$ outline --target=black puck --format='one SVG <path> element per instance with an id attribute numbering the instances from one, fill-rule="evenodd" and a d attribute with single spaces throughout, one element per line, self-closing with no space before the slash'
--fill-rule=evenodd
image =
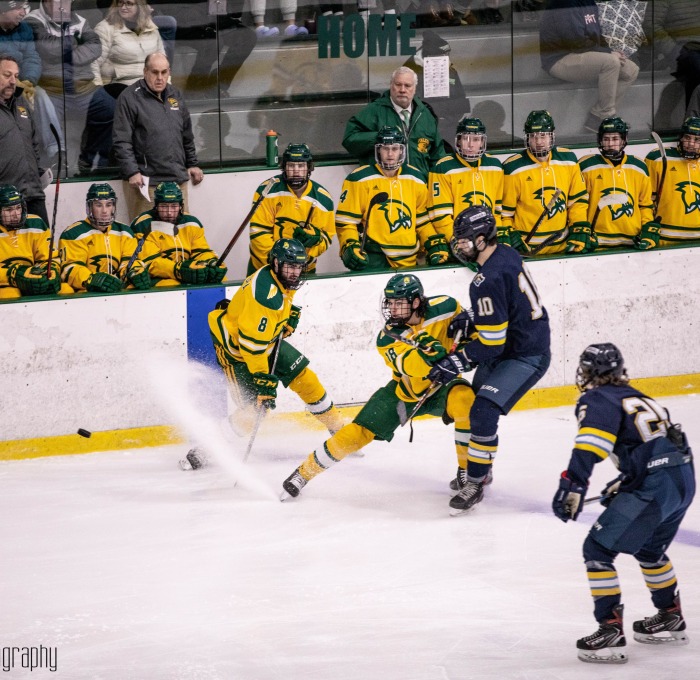
<path id="1" fill-rule="evenodd" d="M 77 434 L 81 436 L 86 438 L 90 438 L 91 436 L 91 432 L 87 430 L 81 428 L 77 430 Z"/>

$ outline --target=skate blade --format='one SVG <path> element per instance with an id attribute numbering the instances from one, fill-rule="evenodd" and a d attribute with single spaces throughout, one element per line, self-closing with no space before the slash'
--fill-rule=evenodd
<path id="1" fill-rule="evenodd" d="M 465 509 L 450 508 L 450 512 L 449 513 L 451 517 L 455 517 L 470 513 L 475 508 L 477 504 Z"/>
<path id="2" fill-rule="evenodd" d="M 365 452 L 364 454 L 363 450 L 359 450 L 350 454 L 350 456 L 358 458 L 364 458 L 365 456 Z"/>
<path id="3" fill-rule="evenodd" d="M 185 458 L 184 458 L 179 461 L 179 465 L 182 471 L 183 470 L 184 471 L 193 470 L 193 468 L 189 461 Z"/>
<path id="4" fill-rule="evenodd" d="M 634 640 L 640 643 L 661 646 L 684 646 L 689 644 L 689 639 L 685 631 L 668 631 L 668 636 L 639 633 L 634 633 Z"/>
<path id="5" fill-rule="evenodd" d="M 578 650 L 578 658 L 582 661 L 587 663 L 604 664 L 623 664 L 628 662 L 628 657 L 626 653 L 616 648 L 604 648 L 599 650 Z"/>
<path id="6" fill-rule="evenodd" d="M 292 501 L 296 499 L 297 498 L 293 496 L 286 491 L 284 489 L 280 495 L 280 501 L 282 502 L 286 502 L 292 500 Z"/>

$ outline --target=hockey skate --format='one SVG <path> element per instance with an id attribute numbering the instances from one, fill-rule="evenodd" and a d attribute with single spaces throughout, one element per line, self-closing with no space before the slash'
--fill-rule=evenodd
<path id="1" fill-rule="evenodd" d="M 206 456 L 202 450 L 198 448 L 193 448 L 188 453 L 185 458 L 179 461 L 180 466 L 183 471 L 200 469 L 207 464 L 207 460 Z"/>
<path id="2" fill-rule="evenodd" d="M 450 481 L 449 486 L 450 490 L 455 491 L 460 491 L 465 485 L 467 481 L 467 476 L 465 468 L 458 467 L 456 477 Z M 486 476 L 482 481 L 482 485 L 486 486 L 492 483 L 493 479 L 492 469 L 491 468 Z"/>
<path id="3" fill-rule="evenodd" d="M 279 499 L 283 502 L 289 499 L 298 497 L 301 491 L 307 483 L 307 481 L 301 474 L 298 468 L 283 482 L 283 491 Z"/>
<path id="4" fill-rule="evenodd" d="M 464 487 L 449 502 L 451 516 L 458 516 L 465 513 L 482 500 L 484 495 L 483 487 L 484 485 L 483 481 L 479 482 L 466 481 Z"/>
<path id="5" fill-rule="evenodd" d="M 686 626 L 681 609 L 679 596 L 676 596 L 671 607 L 661 609 L 654 615 L 633 623 L 634 639 L 640 643 L 673 646 L 681 646 L 689 644 L 689 638 L 685 632 Z"/>
<path id="6" fill-rule="evenodd" d="M 576 644 L 578 651 L 578 658 L 582 661 L 590 663 L 621 664 L 628 662 L 628 657 L 622 649 L 626 646 L 626 640 L 624 635 L 622 618 L 623 610 L 623 605 L 619 605 L 614 608 L 612 618 L 599 624 L 599 629 L 594 633 L 578 640 Z"/>

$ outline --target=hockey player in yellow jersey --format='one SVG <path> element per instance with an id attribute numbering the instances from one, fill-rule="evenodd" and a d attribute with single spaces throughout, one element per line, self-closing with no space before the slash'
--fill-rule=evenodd
<path id="1" fill-rule="evenodd" d="M 421 245 L 425 251 L 427 263 L 432 266 L 446 263 L 449 257 L 449 248 L 444 236 L 437 233 L 429 219 L 427 207 L 427 186 L 420 172 L 406 163 L 406 141 L 402 130 L 394 127 L 383 127 L 377 135 L 375 148 L 376 164 L 359 167 L 345 179 L 336 213 L 336 226 L 340 247 L 340 255 L 346 267 L 352 270 L 400 268 L 416 266 Z"/>
<path id="2" fill-rule="evenodd" d="M 452 237 L 454 217 L 470 206 L 486 204 L 493 214 L 499 228 L 501 223 L 501 210 L 503 190 L 503 168 L 499 159 L 486 153 L 487 143 L 486 127 L 479 118 L 464 117 L 456 126 L 455 153 L 444 157 L 435 165 L 429 176 L 429 215 L 437 232 L 445 236 L 448 244 Z"/>
<path id="3" fill-rule="evenodd" d="M 281 174 L 265 182 L 257 189 L 253 202 L 257 201 L 266 185 L 272 182 L 272 186 L 251 219 L 250 228 L 250 256 L 248 275 L 267 264 L 269 253 L 275 241 L 281 238 L 294 238 L 304 245 L 309 260 L 308 273 L 315 272 L 317 259 L 328 249 L 335 234 L 333 198 L 325 188 L 310 178 L 313 168 L 313 158 L 307 144 L 288 144 L 280 160 Z"/>
<path id="4" fill-rule="evenodd" d="M 62 279 L 76 292 L 88 292 L 111 293 L 120 291 L 125 287 L 148 289 L 152 285 L 150 276 L 141 261 L 133 256 L 137 246 L 137 241 L 128 225 L 115 221 L 117 198 L 113 188 L 107 183 L 91 184 L 86 196 L 86 218 L 67 227 L 61 235 L 59 243 L 62 261 Z"/>
<path id="5" fill-rule="evenodd" d="M 38 215 L 28 215 L 25 199 L 13 185 L 0 185 L 0 299 L 19 298 L 25 296 L 50 295 L 71 291 L 61 286 L 59 263 L 54 259 L 51 263 L 50 273 L 47 277 L 47 267 L 49 255 L 50 229 Z"/>
<path id="6" fill-rule="evenodd" d="M 598 248 L 626 247 L 647 250 L 657 246 L 659 241 L 659 229 L 654 220 L 651 185 L 647 168 L 643 161 L 625 152 L 629 127 L 619 116 L 602 119 L 597 136 L 600 153 L 583 157 L 579 163 L 589 197 L 588 219 L 598 243 Z M 614 202 L 604 205 L 606 198 Z"/>
<path id="7" fill-rule="evenodd" d="M 141 257 L 157 287 L 176 286 L 182 284 L 190 285 L 217 284 L 222 282 L 227 272 L 227 267 L 217 265 L 218 258 L 207 242 L 202 223 L 194 216 L 184 212 L 183 194 L 179 186 L 174 182 L 160 182 L 154 192 L 154 208 L 139 215 L 130 226 L 142 245 Z"/>
<path id="8" fill-rule="evenodd" d="M 661 245 L 676 245 L 700 239 L 700 117 L 689 117 L 684 121 L 676 148 L 665 149 L 665 160 L 659 150 L 650 151 L 645 160 L 650 173 L 653 195 L 656 205 L 656 221 L 659 225 Z"/>
<path id="9" fill-rule="evenodd" d="M 232 429 L 239 435 L 250 434 L 259 409 L 274 409 L 279 383 L 295 392 L 306 405 L 307 410 L 314 415 L 332 434 L 342 427 L 343 420 L 315 373 L 309 367 L 309 359 L 293 347 L 286 339 L 297 329 L 302 309 L 293 304 L 293 298 L 304 279 L 307 257 L 303 244 L 293 239 L 280 239 L 274 244 L 269 256 L 270 263 L 246 278 L 229 303 L 225 301 L 209 314 L 208 321 L 218 361 L 227 378 L 230 393 L 237 410 L 229 419 Z M 279 349 L 275 350 L 279 338 Z"/>
<path id="10" fill-rule="evenodd" d="M 446 296 L 426 297 L 421 282 L 415 275 L 397 273 L 390 278 L 385 287 L 382 308 L 386 323 L 376 340 L 376 348 L 392 372 L 392 379 L 372 395 L 351 423 L 346 425 L 309 455 L 304 461 L 283 483 L 282 501 L 297 496 L 310 480 L 375 439 L 390 442 L 398 426 L 417 415 L 428 414 L 440 416 L 446 424 L 454 423 L 454 438 L 459 470 L 466 468 L 470 433 L 470 410 L 475 398 L 473 390 L 466 380 L 458 378 L 439 386 L 431 382 L 428 375 L 436 362 L 447 356 L 457 334 L 455 329 L 464 327 L 467 314 L 456 299 Z"/>
<path id="11" fill-rule="evenodd" d="M 544 243 L 551 236 L 553 243 L 541 249 L 540 254 L 573 253 L 588 252 L 595 249 L 595 240 L 592 236 L 587 214 L 588 210 L 588 197 L 575 154 L 568 149 L 555 146 L 555 124 L 548 111 L 536 110 L 528 115 L 524 128 L 527 148 L 504 161 L 504 188 L 502 214 L 502 228 L 498 238 L 501 243 L 509 243 L 524 254 Z M 551 207 L 527 244 L 527 237 L 554 196 L 557 189 L 563 192 Z"/>

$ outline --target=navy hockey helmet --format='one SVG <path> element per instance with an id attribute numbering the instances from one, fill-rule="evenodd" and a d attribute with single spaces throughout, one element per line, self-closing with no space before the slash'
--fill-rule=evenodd
<path id="1" fill-rule="evenodd" d="M 678 152 L 685 158 L 693 160 L 700 157 L 700 117 L 691 117 L 685 119 L 682 125 L 680 137 L 678 143 Z"/>
<path id="2" fill-rule="evenodd" d="M 26 201 L 14 185 L 5 184 L 0 186 L 0 222 L 6 229 L 15 230 L 24 226 L 27 215 L 27 210 Z M 21 206 L 21 212 L 17 214 L 16 207 Z"/>
<path id="3" fill-rule="evenodd" d="M 392 126 L 384 126 L 378 131 L 375 142 L 375 159 L 377 164 L 384 170 L 394 170 L 400 167 L 406 161 L 406 138 L 403 132 L 400 128 Z M 398 146 L 399 153 L 392 159 L 382 160 L 381 155 L 381 150 L 384 146 L 393 148 Z"/>
<path id="4" fill-rule="evenodd" d="M 276 241 L 269 252 L 268 261 L 273 271 L 282 285 L 289 290 L 296 290 L 302 286 L 308 262 L 307 254 L 303 245 L 296 239 L 283 238 Z"/>
<path id="5" fill-rule="evenodd" d="M 94 226 L 104 230 L 112 224 L 116 215 L 117 195 L 109 183 L 95 183 L 90 186 L 86 195 L 86 213 L 91 222 Z M 112 210 L 109 218 L 102 218 L 98 219 L 94 214 L 93 205 L 95 201 L 102 201 L 104 200 L 112 202 Z"/>
<path id="6" fill-rule="evenodd" d="M 280 159 L 280 167 L 282 171 L 283 179 L 288 186 L 293 189 L 300 189 L 308 182 L 313 168 L 313 157 L 309 148 L 306 144 L 300 143 L 290 143 L 283 153 Z M 306 172 L 304 176 L 289 177 L 287 174 L 287 163 L 306 163 Z"/>
<path id="7" fill-rule="evenodd" d="M 621 160 L 624 155 L 624 150 L 627 144 L 629 126 L 624 120 L 619 117 L 609 117 L 602 120 L 599 127 L 597 136 L 598 146 L 601 153 L 604 157 L 614 161 Z M 622 141 L 622 143 L 619 149 L 614 149 L 609 145 L 604 145 L 604 135 L 619 134 Z"/>
<path id="8" fill-rule="evenodd" d="M 487 142 L 486 128 L 482 121 L 478 118 L 465 116 L 459 121 L 456 129 L 455 146 L 455 151 L 459 156 L 468 161 L 476 161 L 482 156 L 486 150 Z M 470 147 L 469 141 L 477 142 L 479 146 Z"/>
<path id="9" fill-rule="evenodd" d="M 415 312 L 422 317 L 425 307 L 425 299 L 423 286 L 418 277 L 412 274 L 395 274 L 388 281 L 383 291 L 382 308 L 382 313 L 388 325 L 393 326 L 406 324 Z"/>
<path id="10" fill-rule="evenodd" d="M 598 343 L 589 345 L 580 356 L 576 376 L 576 383 L 579 390 L 584 391 L 589 387 L 612 382 L 626 382 L 627 378 L 622 355 L 619 349 L 613 343 Z"/>
<path id="11" fill-rule="evenodd" d="M 481 204 L 464 209 L 454 220 L 453 235 L 450 244 L 453 253 L 458 260 L 464 263 L 476 262 L 479 254 L 487 245 L 495 244 L 497 240 L 496 221 L 488 206 Z M 480 241 L 476 241 L 479 237 L 483 237 Z"/>
<path id="12" fill-rule="evenodd" d="M 535 110 L 530 112 L 524 124 L 524 130 L 528 149 L 536 158 L 543 158 L 547 156 L 554 146 L 555 140 L 555 127 L 553 119 L 550 113 L 545 110 Z"/>

